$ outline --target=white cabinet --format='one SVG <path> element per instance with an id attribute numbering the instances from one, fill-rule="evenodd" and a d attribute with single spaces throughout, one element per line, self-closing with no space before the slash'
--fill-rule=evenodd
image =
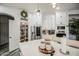
<path id="1" fill-rule="evenodd" d="M 48 29 L 46 30 L 54 29 L 55 31 L 55 15 L 53 14 L 50 15 L 50 14 L 46 15 L 43 15 L 42 20 L 42 29 Z"/>
<path id="2" fill-rule="evenodd" d="M 66 25 L 67 23 L 67 12 L 56 12 L 56 24 L 59 25 Z"/>
<path id="3" fill-rule="evenodd" d="M 42 15 L 40 14 L 38 15 L 35 13 L 32 14 L 32 12 L 29 16 L 29 20 L 28 20 L 30 24 L 30 26 L 34 26 L 38 25 L 41 26 L 42 24 Z"/>
<path id="4" fill-rule="evenodd" d="M 67 21 L 69 20 L 68 17 L 68 12 L 64 11 L 57 11 L 56 13 L 56 33 L 59 32 L 60 32 L 60 31 L 59 29 L 58 31 L 57 26 L 65 26 L 65 29 L 64 30 L 61 30 L 62 31 L 64 31 L 67 37 L 68 37 L 68 27 L 67 26 L 69 22 Z"/>

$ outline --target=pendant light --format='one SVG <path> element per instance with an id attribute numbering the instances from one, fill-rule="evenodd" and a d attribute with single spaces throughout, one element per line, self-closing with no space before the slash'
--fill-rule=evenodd
<path id="1" fill-rule="evenodd" d="M 39 4 L 38 2 L 37 7 L 36 13 L 39 17 L 40 13 Z"/>
<path id="2" fill-rule="evenodd" d="M 56 8 L 56 3 L 52 3 L 52 7 L 55 8 Z"/>
<path id="3" fill-rule="evenodd" d="M 52 3 L 52 7 L 57 10 L 61 9 L 60 8 L 59 5 L 58 7 L 56 3 Z"/>

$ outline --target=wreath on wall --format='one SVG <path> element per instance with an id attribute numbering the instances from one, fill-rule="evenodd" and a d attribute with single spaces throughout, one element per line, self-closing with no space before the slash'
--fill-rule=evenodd
<path id="1" fill-rule="evenodd" d="M 26 11 L 24 10 L 22 11 L 21 12 L 21 16 L 25 18 L 28 16 Z"/>

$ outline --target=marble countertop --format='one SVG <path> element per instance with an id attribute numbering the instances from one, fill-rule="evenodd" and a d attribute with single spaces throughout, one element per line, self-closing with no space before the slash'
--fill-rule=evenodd
<path id="1" fill-rule="evenodd" d="M 50 54 L 44 54 L 39 51 L 38 47 L 40 46 L 40 42 L 43 40 L 41 39 L 37 40 L 27 42 L 19 43 L 20 45 L 20 49 L 23 56 L 50 56 Z M 66 56 L 64 54 L 60 52 L 60 50 L 62 47 L 62 45 L 54 41 L 51 41 L 51 45 L 54 47 L 55 51 L 54 56 Z M 69 51 L 69 55 L 71 56 L 71 55 L 75 56 L 79 56 L 79 49 L 74 48 L 72 47 L 66 46 L 68 51 Z"/>

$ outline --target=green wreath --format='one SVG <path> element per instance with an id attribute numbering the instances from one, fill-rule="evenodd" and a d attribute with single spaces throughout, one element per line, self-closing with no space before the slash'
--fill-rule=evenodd
<path id="1" fill-rule="evenodd" d="M 21 13 L 21 16 L 25 18 L 27 17 L 27 12 L 23 10 Z"/>

